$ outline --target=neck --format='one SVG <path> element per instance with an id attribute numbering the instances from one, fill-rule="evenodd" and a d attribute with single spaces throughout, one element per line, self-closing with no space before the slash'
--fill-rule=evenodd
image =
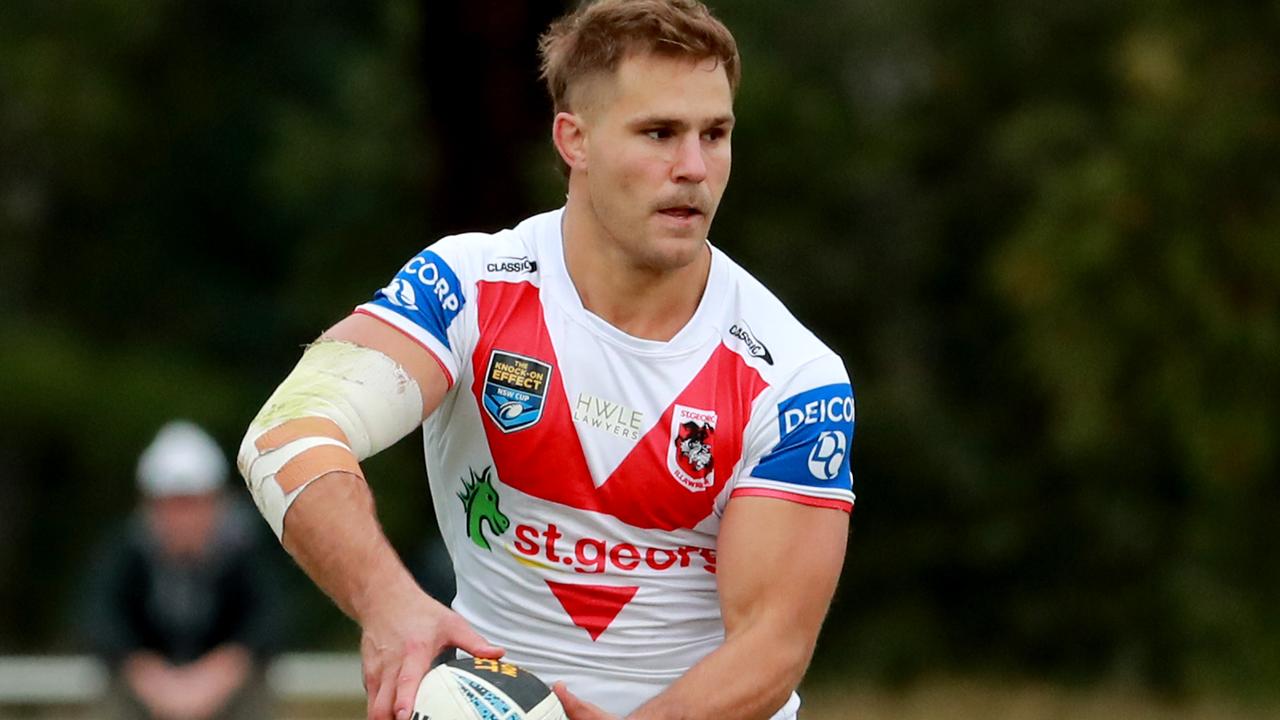
<path id="1" fill-rule="evenodd" d="M 571 192 L 564 215 L 562 227 L 566 268 L 584 308 L 620 330 L 634 337 L 665 342 L 671 339 L 690 321 L 697 309 L 707 285 L 711 262 L 710 248 L 705 246 L 692 263 L 672 269 L 656 269 L 638 264 L 605 229 L 588 202 L 579 199 L 584 194 Z"/>

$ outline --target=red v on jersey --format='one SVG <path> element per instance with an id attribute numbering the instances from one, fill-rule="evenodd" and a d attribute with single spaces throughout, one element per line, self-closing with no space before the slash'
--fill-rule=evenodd
<path id="1" fill-rule="evenodd" d="M 657 422 L 598 489 L 593 481 L 572 416 L 556 355 L 543 314 L 538 288 L 529 283 L 479 282 L 478 291 L 479 339 L 473 357 L 473 393 L 480 406 L 486 436 L 500 481 L 533 496 L 572 507 L 607 514 L 637 528 L 669 530 L 691 528 L 711 513 L 715 500 L 743 454 L 743 434 L 753 401 L 767 386 L 757 371 L 721 344 L 683 390 L 679 392 Z M 540 421 L 516 432 L 504 432 L 484 410 L 484 388 L 490 355 L 495 349 L 549 363 L 552 367 Z M 668 446 L 675 441 L 672 429 L 676 405 L 715 411 L 714 483 L 699 493 L 688 489 L 668 470 Z"/>
<path id="2" fill-rule="evenodd" d="M 634 586 L 621 587 L 613 586 L 566 584 L 547 580 L 547 585 L 575 624 L 588 632 L 593 641 L 598 639 L 616 618 L 621 611 L 634 597 L 639 588 Z"/>

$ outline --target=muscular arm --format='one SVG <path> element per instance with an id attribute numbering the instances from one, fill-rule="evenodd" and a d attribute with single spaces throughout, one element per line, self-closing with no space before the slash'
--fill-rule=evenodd
<path id="1" fill-rule="evenodd" d="M 321 477 L 310 485 L 290 507 L 286 516 L 282 540 L 286 549 L 315 582 L 350 616 L 359 622 L 380 603 L 402 596 L 417 586 L 386 538 L 377 520 L 373 497 L 364 479 L 350 473 L 334 472 Z M 422 394 L 423 420 L 438 406 L 447 388 L 447 381 L 443 373 L 425 351 L 399 332 L 368 316 L 352 314 L 325 333 L 319 341 L 343 341 L 379 351 L 394 361 L 416 381 Z"/>
<path id="2" fill-rule="evenodd" d="M 844 559 L 850 516 L 839 510 L 811 507 L 771 498 L 742 497 L 731 500 L 722 524 L 717 555 L 717 576 L 726 631 L 725 642 L 659 695 L 628 716 L 628 720 L 766 719 L 782 707 L 799 683 L 810 660 L 821 624 L 829 607 Z M 571 719 L 586 720 L 608 716 L 588 707 L 559 687 L 559 692 Z"/>
<path id="3" fill-rule="evenodd" d="M 362 659 L 370 720 L 408 717 L 420 679 L 444 647 L 458 647 L 480 657 L 500 657 L 503 651 L 488 644 L 457 615 L 421 591 L 386 538 L 377 519 L 372 494 L 363 478 L 351 472 L 338 471 L 326 473 L 306 486 L 289 507 L 284 518 L 282 544 L 304 570 L 362 629 Z M 437 407 L 447 389 L 447 379 L 435 360 L 423 349 L 397 331 L 368 316 L 351 315 L 324 334 L 320 341 L 343 341 L 382 352 L 416 381 L 422 396 L 423 419 Z"/>

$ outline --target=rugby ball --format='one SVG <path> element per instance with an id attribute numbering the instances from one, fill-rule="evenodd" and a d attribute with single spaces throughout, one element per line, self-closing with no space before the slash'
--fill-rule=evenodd
<path id="1" fill-rule="evenodd" d="M 548 686 L 535 675 L 510 663 L 497 660 L 478 658 L 466 658 L 448 662 L 434 668 L 423 678 L 416 696 L 412 720 L 568 720 L 558 699 Z"/>
<path id="2" fill-rule="evenodd" d="M 501 418 L 507 420 L 511 420 L 522 414 L 525 410 L 524 405 L 518 402 L 513 401 L 502 404 L 499 409 L 498 413 Z"/>

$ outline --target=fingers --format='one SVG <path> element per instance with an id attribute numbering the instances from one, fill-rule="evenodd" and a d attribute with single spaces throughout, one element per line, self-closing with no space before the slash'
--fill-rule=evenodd
<path id="1" fill-rule="evenodd" d="M 502 657 L 505 651 L 484 639 L 459 615 L 434 603 L 413 613 L 410 607 L 401 618 L 364 630 L 361 646 L 367 700 L 367 720 L 409 720 L 420 684 L 436 654 L 444 647 L 455 647 L 475 657 L 494 659 Z"/>
<path id="2" fill-rule="evenodd" d="M 417 693 L 423 677 L 429 669 L 432 656 L 428 649 L 420 645 L 408 649 L 403 663 L 396 678 L 393 704 L 395 720 L 407 720 L 410 716 L 416 700 Z"/>
<path id="3" fill-rule="evenodd" d="M 367 703 L 366 714 L 367 720 L 391 720 L 390 708 L 394 684 L 392 675 L 394 668 L 388 669 L 385 663 L 372 649 L 366 638 L 362 643 L 363 663 L 363 682 L 366 692 Z"/>
<path id="4" fill-rule="evenodd" d="M 368 711 L 368 720 L 392 720 L 392 703 L 396 685 L 394 671 L 384 671 L 380 677 L 379 685 L 376 694 L 371 691 L 369 695 L 370 701 Z"/>
<path id="5" fill-rule="evenodd" d="M 458 648 L 475 657 L 494 659 L 500 658 L 505 654 L 505 650 L 488 642 L 467 623 L 461 616 L 454 614 L 450 626 L 450 630 L 447 641 L 447 645 Z"/>
<path id="6" fill-rule="evenodd" d="M 559 699 L 569 720 L 617 720 L 617 718 L 594 705 L 578 698 L 569 691 L 565 683 L 561 681 L 554 684 L 552 689 Z"/>
<path id="7" fill-rule="evenodd" d="M 381 686 L 381 667 L 372 655 L 372 647 L 366 635 L 362 640 L 362 681 L 366 694 L 367 701 L 366 714 L 367 718 L 374 718 L 374 702 Z"/>

